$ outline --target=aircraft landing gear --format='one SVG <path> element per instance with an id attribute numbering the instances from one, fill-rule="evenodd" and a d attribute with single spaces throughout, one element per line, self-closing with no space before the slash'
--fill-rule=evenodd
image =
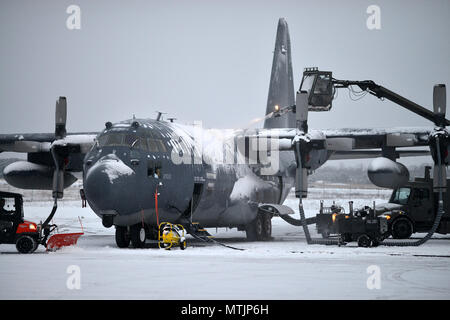
<path id="1" fill-rule="evenodd" d="M 103 215 L 102 219 L 102 223 L 104 227 L 109 228 L 113 226 L 114 218 L 114 216 L 112 215 Z"/>
<path id="2" fill-rule="evenodd" d="M 138 224 L 130 226 L 115 226 L 115 239 L 117 247 L 122 248 L 128 248 L 131 242 L 132 248 L 158 248 L 158 229 L 146 224 L 142 227 L 142 223 L 138 223 Z M 146 239 L 150 239 L 150 241 L 146 241 Z"/>
<path id="3" fill-rule="evenodd" d="M 128 248 L 130 243 L 130 234 L 127 227 L 120 226 L 116 226 L 115 237 L 116 243 L 119 248 Z"/>
<path id="4" fill-rule="evenodd" d="M 249 241 L 266 241 L 272 239 L 271 235 L 272 229 L 271 218 L 272 218 L 271 214 L 265 213 L 258 213 L 255 219 L 251 223 L 247 225 L 245 229 L 248 242 Z"/>
<path id="5" fill-rule="evenodd" d="M 134 248 L 143 248 L 145 245 L 146 238 L 146 234 L 145 227 L 140 223 L 137 224 L 130 227 L 130 235 L 131 243 Z"/>

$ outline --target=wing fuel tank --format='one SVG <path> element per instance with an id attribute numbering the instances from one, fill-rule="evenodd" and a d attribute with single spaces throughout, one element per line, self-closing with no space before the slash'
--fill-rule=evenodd
<path id="1" fill-rule="evenodd" d="M 17 188 L 24 189 L 53 190 L 53 178 L 54 168 L 25 161 L 17 161 L 4 168 L 3 175 L 7 183 Z M 70 173 L 66 172 L 64 174 L 64 188 L 66 188 L 73 184 L 78 179 Z"/>
<path id="2" fill-rule="evenodd" d="M 394 189 L 400 186 L 405 184 L 409 179 L 409 171 L 403 164 L 396 162 L 384 157 L 380 157 L 373 160 L 370 164 L 368 168 L 368 176 L 371 182 L 375 185 L 379 187 L 388 188 Z"/>

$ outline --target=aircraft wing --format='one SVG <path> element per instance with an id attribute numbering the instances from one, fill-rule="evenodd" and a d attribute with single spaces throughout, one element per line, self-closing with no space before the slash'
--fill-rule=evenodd
<path id="1" fill-rule="evenodd" d="M 367 149 L 387 147 L 409 147 L 428 146 L 428 140 L 429 134 L 433 131 L 429 128 L 388 128 L 390 129 L 378 128 L 363 129 L 353 128 L 348 128 L 344 129 L 326 130 L 321 130 L 327 138 L 331 140 L 341 138 L 352 139 L 353 143 L 352 149 Z"/>
<path id="2" fill-rule="evenodd" d="M 0 152 L 38 153 L 50 152 L 52 146 L 58 145 L 59 146 L 66 146 L 71 148 L 73 153 L 85 153 L 92 147 L 95 142 L 95 139 L 98 133 L 90 132 L 88 133 L 73 133 L 67 134 L 64 138 L 58 139 L 54 133 L 38 133 L 16 134 L 0 134 Z"/>
<path id="3" fill-rule="evenodd" d="M 330 160 L 345 159 L 349 159 L 372 158 L 381 156 L 387 152 L 395 152 L 399 157 L 410 156 L 418 156 L 429 155 L 428 144 L 428 138 L 433 129 L 427 128 L 414 128 L 405 127 L 401 128 L 353 128 L 318 130 L 311 130 L 307 135 L 311 140 L 331 153 Z M 278 146 L 279 150 L 293 150 L 292 144 L 297 135 L 297 130 L 290 128 L 275 128 L 273 129 L 257 129 L 253 131 L 247 131 L 242 135 L 247 138 L 266 138 L 269 140 L 278 139 Z M 408 147 L 413 149 L 407 150 L 403 149 Z"/>
<path id="4" fill-rule="evenodd" d="M 82 172 L 83 168 L 83 160 L 85 155 L 92 147 L 95 143 L 95 139 L 98 133 L 92 132 L 86 133 L 75 133 L 67 134 L 65 137 L 59 138 L 53 133 L 40 133 L 18 134 L 0 134 L 0 152 L 10 152 L 27 153 L 27 161 L 36 165 L 40 165 L 52 168 L 55 166 L 51 151 L 54 149 L 64 158 L 65 166 L 65 170 L 69 172 Z"/>
<path id="5" fill-rule="evenodd" d="M 335 151 L 329 158 L 329 160 L 337 160 L 358 159 L 362 159 L 382 157 L 384 152 L 381 150 L 355 150 L 353 151 Z M 395 152 L 396 156 L 400 157 L 400 158 L 404 157 L 408 157 L 425 156 L 430 155 L 430 150 L 396 150 Z"/>
<path id="6" fill-rule="evenodd" d="M 333 160 L 371 158 L 379 157 L 388 154 L 397 157 L 423 156 L 430 155 L 428 147 L 428 137 L 432 130 L 428 128 L 393 128 L 385 129 L 381 128 L 363 129 L 348 129 L 328 130 L 323 131 L 329 144 L 342 140 L 347 142 L 348 149 L 343 148 L 340 150 L 339 145 L 331 155 L 329 159 Z M 413 149 L 407 150 L 403 149 L 408 147 Z M 419 149 L 416 147 L 423 147 Z"/>

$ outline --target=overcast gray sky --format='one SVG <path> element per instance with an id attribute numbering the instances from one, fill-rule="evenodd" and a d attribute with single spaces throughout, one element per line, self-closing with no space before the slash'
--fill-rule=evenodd
<path id="1" fill-rule="evenodd" d="M 314 66 L 333 71 L 336 78 L 361 80 L 371 79 L 431 109 L 432 88 L 435 83 L 450 83 L 450 0 L 418 1 L 383 1 L 379 0 L 331 1 L 201 1 L 194 0 L 134 1 L 71 0 L 67 1 L 24 1 L 0 0 L 0 133 L 33 132 L 52 132 L 54 128 L 54 108 L 57 97 L 64 94 L 68 100 L 68 131 L 101 131 L 106 121 L 118 121 L 132 117 L 155 117 L 155 110 L 163 111 L 185 123 L 201 119 L 206 127 L 229 128 L 243 127 L 252 119 L 263 116 L 266 106 L 273 50 L 278 18 L 285 17 L 289 25 L 292 44 L 295 87 L 298 88 L 304 66 Z M 357 102 L 350 101 L 346 90 L 341 90 L 331 112 L 310 114 L 309 128 L 427 126 L 431 123 L 387 101 L 382 102 L 369 95 Z M 81 30 L 70 30 L 66 27 L 67 7 L 76 3 L 81 9 Z M 368 30 L 366 8 L 374 3 L 381 8 L 381 30 Z"/>

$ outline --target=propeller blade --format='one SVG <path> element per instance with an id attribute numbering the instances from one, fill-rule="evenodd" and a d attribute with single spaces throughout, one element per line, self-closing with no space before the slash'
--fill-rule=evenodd
<path id="1" fill-rule="evenodd" d="M 64 171 L 59 169 L 55 169 L 53 176 L 53 190 L 52 195 L 54 199 L 58 198 L 59 199 L 63 198 L 64 190 Z"/>
<path id="2" fill-rule="evenodd" d="M 297 167 L 296 166 L 295 189 L 295 193 L 296 197 L 301 199 L 307 197 L 308 186 L 307 173 L 307 169 L 303 167 L 302 150 L 302 145 L 299 140 L 295 144 L 295 152 Z"/>
<path id="3" fill-rule="evenodd" d="M 296 102 L 296 125 L 299 130 L 305 133 L 309 132 L 308 131 L 307 118 L 308 120 L 308 93 L 305 91 L 299 91 L 298 93 L 297 91 Z"/>
<path id="4" fill-rule="evenodd" d="M 67 102 L 65 97 L 59 97 L 58 101 L 56 102 L 55 117 L 55 135 L 56 139 L 61 139 L 65 137 L 66 135 L 66 131 L 67 109 Z"/>
<path id="5" fill-rule="evenodd" d="M 434 86 L 433 93 L 433 103 L 434 113 L 437 115 L 445 117 L 446 111 L 446 88 L 445 84 L 438 84 Z"/>
<path id="6" fill-rule="evenodd" d="M 55 200 L 55 206 L 56 204 L 56 200 L 62 198 L 63 198 L 64 186 L 64 161 L 60 155 L 58 153 L 58 145 L 53 145 L 50 151 L 51 152 L 55 168 L 53 176 L 53 182 L 52 195 Z"/>
<path id="7" fill-rule="evenodd" d="M 304 167 L 305 163 L 305 153 L 308 145 L 311 141 L 305 135 L 308 131 L 307 119 L 308 117 L 308 93 L 304 91 L 298 91 L 296 97 L 296 123 L 298 134 L 294 141 L 295 154 L 297 167 L 296 168 L 296 178 L 295 193 L 296 197 L 301 199 L 307 197 L 307 187 L 308 189 L 307 180 L 307 169 Z"/>

